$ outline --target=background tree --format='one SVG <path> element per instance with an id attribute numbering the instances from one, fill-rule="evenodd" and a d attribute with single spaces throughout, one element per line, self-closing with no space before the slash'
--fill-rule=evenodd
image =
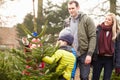
<path id="1" fill-rule="evenodd" d="M 120 15 L 120 8 L 119 10 L 120 5 L 120 1 L 118 0 L 103 0 L 99 3 L 94 5 L 94 7 L 88 10 L 88 14 L 94 18 L 96 25 L 100 23 L 101 23 L 101 20 L 102 22 L 104 18 L 107 13 L 111 12 L 115 13 L 119 21 Z"/>
<path id="2" fill-rule="evenodd" d="M 42 29 L 42 24 L 43 26 L 45 22 L 48 21 L 46 33 L 46 35 L 49 35 L 49 39 L 50 38 L 48 42 L 50 43 L 54 43 L 56 40 L 58 36 L 56 36 L 60 31 L 63 27 L 63 21 L 68 15 L 67 7 L 66 4 L 67 6 L 67 1 L 60 5 L 54 4 L 50 1 L 49 0 L 46 2 L 48 3 L 46 4 L 50 6 L 47 6 L 43 9 L 41 11 L 40 9 L 42 8 L 39 8 L 38 9 L 38 14 L 37 18 L 35 18 L 36 24 L 38 25 L 36 25 L 38 29 L 37 30 L 38 33 L 40 33 Z M 26 34 L 22 32 L 23 30 L 22 31 L 21 26 L 24 24 L 32 33 L 34 29 L 33 28 L 34 24 L 34 20 L 32 19 L 34 19 L 33 15 L 29 14 L 27 14 L 22 24 L 18 24 L 16 25 L 18 32 L 19 38 L 23 37 L 21 36 L 26 36 Z M 40 3 L 39 2 L 41 2 L 40 0 L 39 1 L 38 3 L 39 6 L 41 7 L 42 4 Z M 43 16 L 42 20 L 40 20 L 41 16 Z M 42 14 L 43 15 L 38 15 L 42 13 L 40 12 L 43 11 Z M 54 10 L 55 9 L 57 10 Z"/>
<path id="3" fill-rule="evenodd" d="M 110 12 L 112 12 L 116 14 L 116 9 L 117 5 L 116 7 L 116 1 L 118 0 L 109 0 L 110 4 Z"/>
<path id="4" fill-rule="evenodd" d="M 45 6 L 44 13 L 45 20 L 48 20 L 49 24 L 48 22 L 48 27 L 47 34 L 51 34 L 51 37 L 49 42 L 53 42 L 52 43 L 57 39 L 55 38 L 59 36 L 55 36 L 57 32 L 57 35 L 63 27 L 63 21 L 67 16 L 68 18 L 68 14 L 69 15 L 67 10 L 67 6 L 66 6 L 68 1 L 64 2 L 60 5 L 55 4 L 51 4 L 53 3 L 49 1 L 51 0 L 48 0 L 47 5 L 48 5 L 50 6 Z"/>
<path id="5" fill-rule="evenodd" d="M 41 21 L 44 21 L 43 18 L 44 20 L 43 15 L 43 0 L 38 0 L 38 7 L 37 18 L 38 20 L 37 21 L 41 23 L 44 23 Z"/>

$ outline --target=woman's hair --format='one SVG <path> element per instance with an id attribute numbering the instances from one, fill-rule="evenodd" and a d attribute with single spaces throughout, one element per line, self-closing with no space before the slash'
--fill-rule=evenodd
<path id="1" fill-rule="evenodd" d="M 113 33 L 112 40 L 114 41 L 116 39 L 117 35 L 117 33 L 120 29 L 118 25 L 118 20 L 117 22 L 116 15 L 113 13 L 108 13 L 107 16 L 111 16 L 112 18 L 113 23 L 112 28 L 112 35 Z"/>

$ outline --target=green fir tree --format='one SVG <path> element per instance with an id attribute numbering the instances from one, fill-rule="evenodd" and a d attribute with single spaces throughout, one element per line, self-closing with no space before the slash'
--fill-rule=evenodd
<path id="1" fill-rule="evenodd" d="M 33 36 L 32 33 L 33 32 L 31 32 L 23 25 L 22 27 L 26 34 L 28 34 L 32 37 L 28 39 L 29 42 L 33 44 L 37 44 L 35 45 L 42 44 L 40 45 L 42 46 L 31 49 L 27 47 L 24 46 L 24 48 L 28 50 L 27 52 L 22 51 L 20 50 L 12 49 L 11 52 L 20 62 L 21 60 L 22 65 L 23 64 L 21 74 L 24 73 L 25 70 L 25 74 L 22 75 L 21 79 L 24 80 L 59 80 L 59 77 L 63 72 L 66 67 L 66 66 L 61 70 L 59 72 L 55 72 L 55 68 L 57 65 L 57 63 L 49 64 L 45 63 L 45 67 L 43 68 L 39 68 L 39 66 L 42 62 L 42 58 L 46 56 L 50 56 L 55 53 L 55 52 L 58 48 L 58 46 L 54 46 L 50 44 L 46 44 L 45 41 L 47 37 L 45 36 L 44 35 L 46 28 L 46 27 L 47 21 L 44 27 L 41 32 L 41 34 L 40 32 L 37 36 Z M 32 40 L 33 38 L 38 39 L 40 39 L 40 42 L 32 42 Z M 26 68 L 27 65 L 30 68 Z"/>

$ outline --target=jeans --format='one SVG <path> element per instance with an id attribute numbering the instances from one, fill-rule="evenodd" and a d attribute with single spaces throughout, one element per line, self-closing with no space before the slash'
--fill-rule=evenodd
<path id="1" fill-rule="evenodd" d="M 103 76 L 103 80 L 110 80 L 110 79 L 112 73 L 113 67 L 113 57 L 111 56 L 98 56 L 98 57 L 97 61 L 94 61 L 93 64 L 93 73 L 92 80 L 100 80 L 100 75 L 103 68 L 104 68 Z"/>
<path id="2" fill-rule="evenodd" d="M 85 64 L 85 62 L 84 64 L 85 60 L 87 54 L 86 53 L 84 54 L 79 57 L 78 58 L 77 60 L 78 66 L 80 70 L 80 80 L 89 80 L 90 67 L 90 64 Z"/>

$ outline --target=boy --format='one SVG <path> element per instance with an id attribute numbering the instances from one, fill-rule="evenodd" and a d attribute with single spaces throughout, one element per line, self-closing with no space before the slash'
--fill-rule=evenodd
<path id="1" fill-rule="evenodd" d="M 58 78 L 60 78 L 60 80 L 71 80 L 73 72 L 72 70 L 74 69 L 74 66 L 76 62 L 76 58 L 74 54 L 71 52 L 73 52 L 72 48 L 73 50 L 72 45 L 74 39 L 73 36 L 69 34 L 67 34 L 59 36 L 59 38 L 56 44 L 58 45 L 58 43 L 60 47 L 59 48 L 51 57 L 47 56 L 45 56 L 42 60 L 47 63 L 52 64 L 54 61 L 59 64 L 57 65 L 56 69 L 56 73 L 57 72 L 65 66 L 67 66 L 65 70 L 64 70 L 62 75 Z"/>

